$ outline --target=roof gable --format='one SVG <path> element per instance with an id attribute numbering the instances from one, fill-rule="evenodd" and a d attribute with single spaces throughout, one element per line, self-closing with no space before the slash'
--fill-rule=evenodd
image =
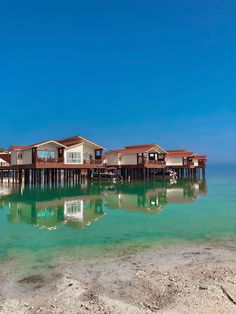
<path id="1" fill-rule="evenodd" d="M 119 154 L 130 154 L 143 153 L 147 153 L 152 150 L 162 154 L 166 154 L 167 152 L 158 145 L 156 144 L 143 144 L 141 145 L 125 146 L 124 149 L 112 150 L 106 153 L 107 154 L 112 154 L 110 153 Z"/>
<path id="2" fill-rule="evenodd" d="M 105 148 L 96 143 L 89 140 L 83 137 L 79 136 L 74 136 L 72 137 L 67 138 L 60 140 L 58 140 L 58 142 L 63 144 L 64 145 L 68 147 L 73 146 L 75 146 L 82 143 L 86 142 L 99 148 L 99 149 L 103 149 L 104 150 Z"/>
<path id="3" fill-rule="evenodd" d="M 57 141 L 51 140 L 48 140 L 40 142 L 25 146 L 10 146 L 11 150 L 21 150 L 30 149 L 36 147 L 41 147 L 39 146 L 43 145 L 50 143 L 53 143 L 58 145 L 59 146 L 64 147 L 66 146 L 62 144 Z"/>

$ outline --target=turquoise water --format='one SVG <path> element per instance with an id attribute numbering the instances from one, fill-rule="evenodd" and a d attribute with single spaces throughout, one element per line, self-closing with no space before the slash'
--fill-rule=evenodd
<path id="1" fill-rule="evenodd" d="M 236 230 L 236 185 L 231 166 L 223 172 L 218 168 L 209 168 L 207 175 L 207 181 L 181 179 L 175 184 L 165 181 L 134 182 L 126 183 L 86 183 L 79 185 L 41 187 L 15 186 L 4 184 L 0 186 L 0 262 L 15 259 L 21 262 L 37 261 L 48 263 L 56 258 L 76 254 L 87 255 L 100 254 L 116 252 L 127 247 L 131 250 L 136 250 L 155 244 L 167 245 L 174 242 L 189 241 L 205 241 L 213 239 L 215 241 L 234 237 Z"/>

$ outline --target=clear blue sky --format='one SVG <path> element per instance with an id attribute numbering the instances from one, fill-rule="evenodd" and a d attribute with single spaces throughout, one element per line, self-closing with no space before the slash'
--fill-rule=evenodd
<path id="1" fill-rule="evenodd" d="M 203 1 L 195 0 L 140 0 L 54 1 L 23 1 L 0 1 L 0 146 L 7 147 L 12 144 L 29 144 L 42 139 L 61 138 L 78 134 L 89 138 L 109 148 L 118 148 L 128 144 L 157 142 L 166 148 L 188 148 L 208 155 L 210 160 L 214 161 L 218 159 L 232 161 L 236 159 L 236 0 L 207 0 Z"/>

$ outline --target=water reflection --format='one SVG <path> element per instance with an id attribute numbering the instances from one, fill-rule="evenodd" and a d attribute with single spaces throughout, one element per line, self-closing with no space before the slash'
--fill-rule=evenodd
<path id="1" fill-rule="evenodd" d="M 205 181 L 183 179 L 179 181 L 174 185 L 169 182 L 157 182 L 153 181 L 145 182 L 135 182 L 114 184 L 102 183 L 94 183 L 83 185 L 66 186 L 28 187 L 23 188 L 19 187 L 5 186 L 0 188 L 0 208 L 7 207 L 9 212 L 8 217 L 8 221 L 12 223 L 21 222 L 33 225 L 38 228 L 47 228 L 52 231 L 57 228 L 58 224 L 62 223 L 72 227 L 78 227 L 82 228 L 102 218 L 108 209 L 118 209 L 120 208 L 133 211 L 139 211 L 159 213 L 170 203 L 183 203 L 194 202 L 199 195 L 207 194 L 207 189 Z M 5 193 L 1 193 L 2 189 Z"/>

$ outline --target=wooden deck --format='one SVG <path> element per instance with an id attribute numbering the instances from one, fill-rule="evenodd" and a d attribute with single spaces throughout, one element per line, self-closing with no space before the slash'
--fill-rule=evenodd
<path id="1" fill-rule="evenodd" d="M 46 161 L 38 160 L 34 162 L 35 163 L 24 165 L 13 165 L 6 167 L 0 167 L 1 170 L 16 170 L 37 169 L 89 169 L 102 168 L 106 167 L 102 164 L 102 160 L 96 160 L 86 161 L 82 164 L 75 164 L 77 163 L 71 164 L 65 164 L 64 162 L 58 161 L 52 161 L 54 160 Z"/>

